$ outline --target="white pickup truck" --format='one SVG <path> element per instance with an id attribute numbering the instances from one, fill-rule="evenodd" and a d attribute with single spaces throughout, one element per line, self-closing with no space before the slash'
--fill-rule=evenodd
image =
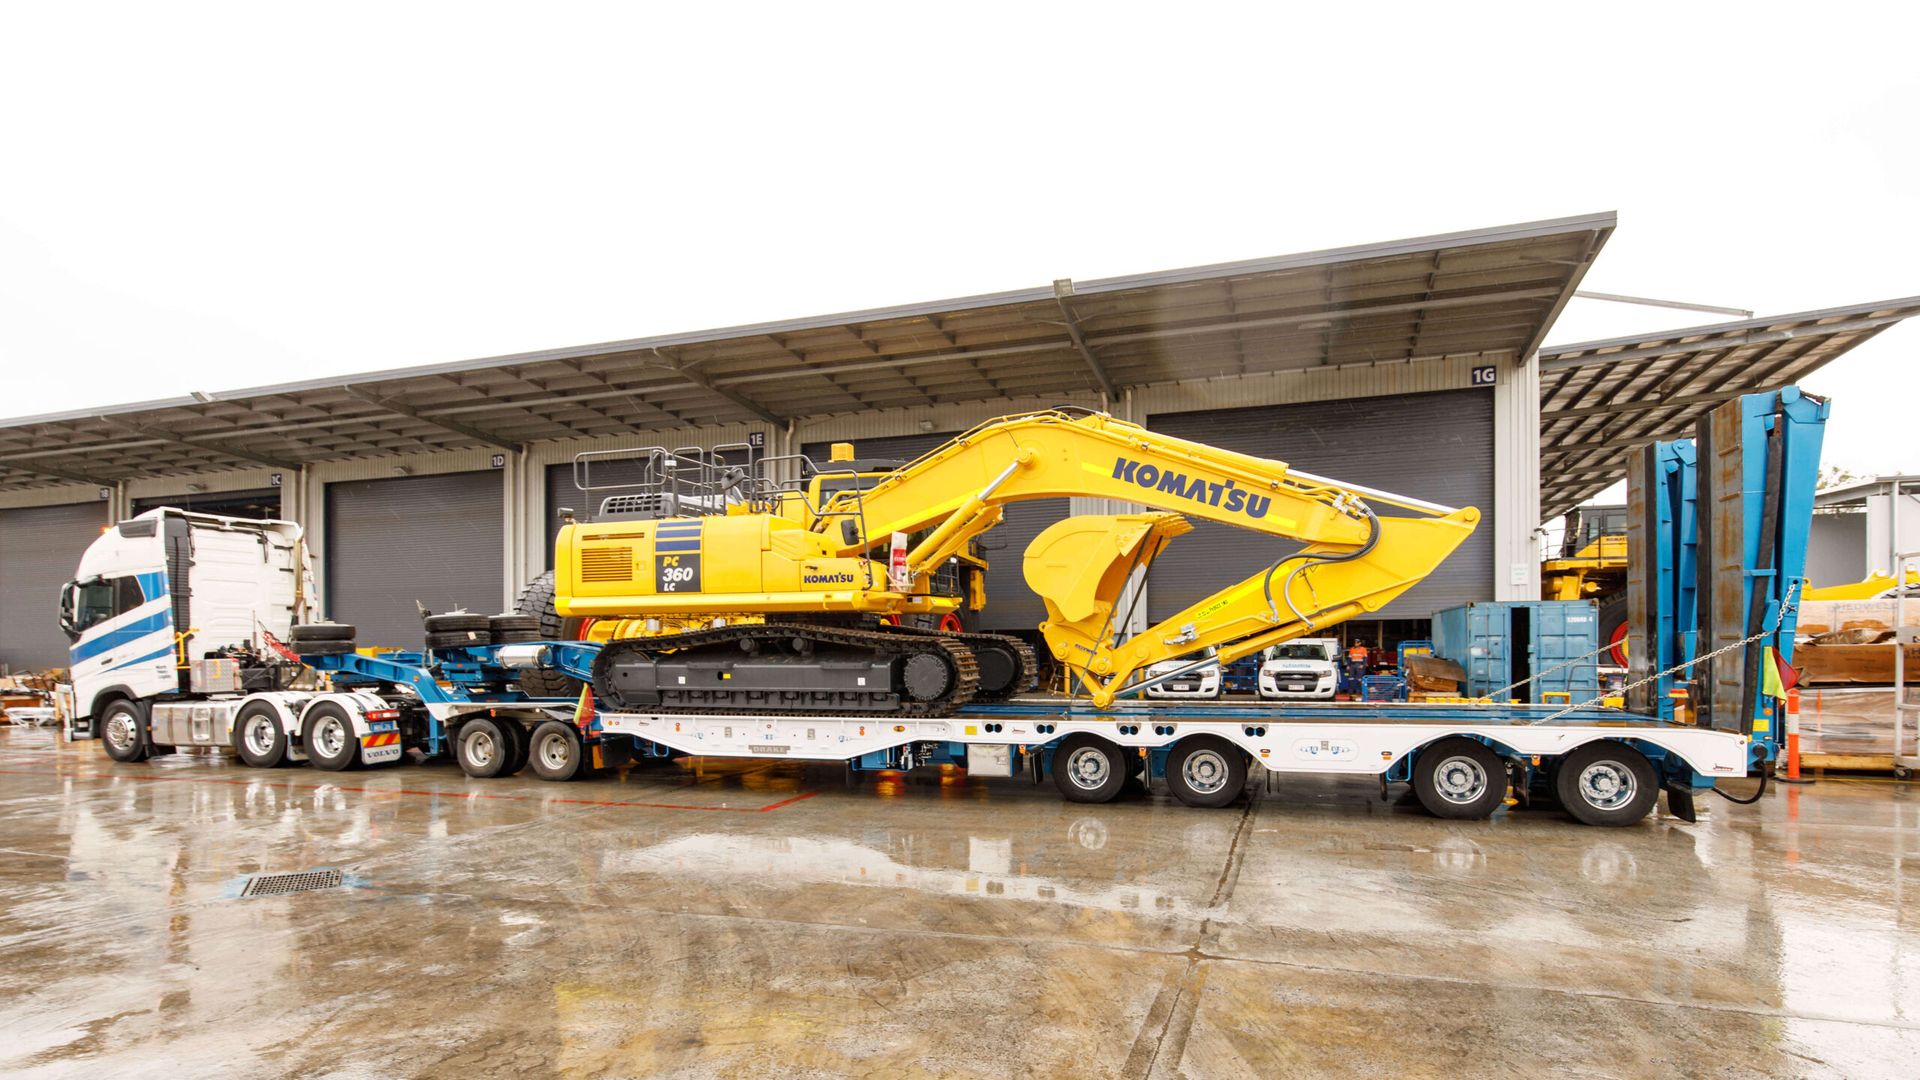
<path id="1" fill-rule="evenodd" d="M 1262 655 L 1257 684 L 1258 693 L 1262 698 L 1331 700 L 1335 697 L 1339 682 L 1338 641 L 1330 638 L 1302 638 L 1268 648 Z"/>

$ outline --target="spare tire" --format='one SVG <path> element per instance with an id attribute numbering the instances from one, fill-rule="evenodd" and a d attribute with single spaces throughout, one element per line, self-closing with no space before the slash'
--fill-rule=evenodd
<path id="1" fill-rule="evenodd" d="M 577 640 L 585 620 L 561 617 L 554 608 L 555 580 L 553 571 L 548 571 L 531 580 L 521 591 L 516 603 L 517 613 L 535 619 L 539 636 L 532 640 Z M 518 673 L 518 681 L 523 691 L 532 697 L 577 698 L 583 686 L 579 681 L 556 671 L 537 669 L 524 669 Z"/>
<path id="2" fill-rule="evenodd" d="M 298 640 L 293 645 L 294 651 L 305 656 L 343 655 L 356 652 L 355 642 L 348 640 L 322 640 Z"/>
<path id="3" fill-rule="evenodd" d="M 290 639 L 294 641 L 352 641 L 356 635 L 356 626 L 349 624 L 329 623 L 297 624 L 290 629 Z"/>
<path id="4" fill-rule="evenodd" d="M 460 632 L 448 632 L 428 633 L 425 638 L 426 646 L 429 650 L 488 646 L 493 643 L 490 634 L 483 630 L 471 630 Z"/>
<path id="5" fill-rule="evenodd" d="M 425 629 L 430 634 L 475 631 L 488 631 L 490 616 L 465 613 L 452 613 L 425 617 Z"/>
<path id="6" fill-rule="evenodd" d="M 493 615 L 489 620 L 489 630 L 497 635 L 503 632 L 531 632 L 537 634 L 540 630 L 540 621 L 536 616 L 513 613 Z"/>
<path id="7" fill-rule="evenodd" d="M 1604 647 L 1600 657 L 1602 663 L 1622 667 L 1628 667 L 1628 599 L 1623 595 L 1605 602 L 1600 608 L 1599 615 L 1600 644 Z"/>

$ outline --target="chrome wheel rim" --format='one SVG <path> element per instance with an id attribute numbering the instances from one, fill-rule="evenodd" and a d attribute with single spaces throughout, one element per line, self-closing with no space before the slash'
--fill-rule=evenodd
<path id="1" fill-rule="evenodd" d="M 275 741 L 275 723 L 271 718 L 263 716 L 255 716 L 249 719 L 244 730 L 244 740 L 247 748 L 257 755 L 263 756 L 272 752 Z"/>
<path id="2" fill-rule="evenodd" d="M 1185 759 L 1181 771 L 1183 780 L 1191 792 L 1204 795 L 1217 793 L 1227 785 L 1230 769 L 1225 757 L 1216 750 L 1207 749 L 1195 752 Z"/>
<path id="3" fill-rule="evenodd" d="M 571 748 L 569 739 L 564 734 L 550 733 L 539 742 L 539 756 L 541 763 L 547 768 L 555 771 L 565 768 L 571 759 Z"/>
<path id="4" fill-rule="evenodd" d="M 492 734 L 485 731 L 476 731 L 466 739 L 465 744 L 468 758 L 475 766 L 484 768 L 493 762 L 498 752 L 498 746 Z"/>
<path id="5" fill-rule="evenodd" d="M 1583 800 L 1597 809 L 1606 810 L 1616 809 L 1631 801 L 1637 790 L 1637 781 L 1631 770 L 1621 763 L 1612 761 L 1601 761 L 1588 766 L 1580 774 L 1578 780 L 1579 791 Z"/>
<path id="6" fill-rule="evenodd" d="M 1074 751 L 1068 756 L 1067 775 L 1074 786 L 1087 790 L 1098 790 L 1108 781 L 1111 770 L 1107 755 L 1094 747 L 1083 747 Z"/>
<path id="7" fill-rule="evenodd" d="M 1479 799 L 1485 792 L 1488 786 L 1487 774 L 1480 762 L 1463 755 L 1457 755 L 1442 760 L 1434 771 L 1434 784 L 1437 794 L 1448 802 L 1458 804 L 1469 804 Z"/>
<path id="8" fill-rule="evenodd" d="M 315 746 L 322 757 L 331 758 L 339 756 L 343 751 L 346 740 L 344 726 L 337 718 L 327 717 L 319 721 L 315 729 L 314 736 Z"/>
<path id="9" fill-rule="evenodd" d="M 136 733 L 132 716 L 127 711 L 117 711 L 109 718 L 102 736 L 115 748 L 123 751 L 130 749 L 135 745 Z"/>

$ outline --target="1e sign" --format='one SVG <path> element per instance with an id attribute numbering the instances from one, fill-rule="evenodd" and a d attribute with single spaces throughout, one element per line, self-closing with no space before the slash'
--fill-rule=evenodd
<path id="1" fill-rule="evenodd" d="M 1494 365 L 1483 365 L 1472 368 L 1471 375 L 1471 384 L 1476 387 L 1483 386 L 1493 386 L 1496 381 L 1496 369 Z"/>

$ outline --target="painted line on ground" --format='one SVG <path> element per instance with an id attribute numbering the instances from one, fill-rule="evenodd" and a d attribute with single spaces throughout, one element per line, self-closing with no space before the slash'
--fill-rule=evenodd
<path id="1" fill-rule="evenodd" d="M 751 807 L 715 806 L 630 800 L 600 800 L 468 791 L 445 791 L 383 788 L 334 784 L 303 784 L 290 781 L 272 781 L 257 777 L 243 778 L 204 777 L 142 776 L 123 773 L 72 772 L 0 769 L 0 774 L 62 779 L 109 780 L 127 779 L 137 782 L 177 782 L 242 786 L 256 785 L 281 789 L 346 791 L 381 796 L 401 796 L 550 803 L 554 804 L 698 811 L 757 813 L 774 811 L 814 797 L 819 792 L 804 792 L 770 804 Z"/>

